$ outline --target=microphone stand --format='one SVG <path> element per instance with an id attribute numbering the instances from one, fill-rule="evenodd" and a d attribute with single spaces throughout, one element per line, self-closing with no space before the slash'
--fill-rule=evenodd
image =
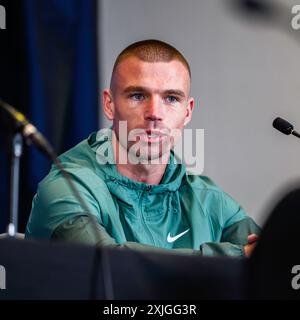
<path id="1" fill-rule="evenodd" d="M 290 133 L 293 135 L 299 138 L 300 138 L 300 134 L 296 131 L 294 130 Z"/>
<path id="2" fill-rule="evenodd" d="M 13 135 L 11 145 L 12 149 L 11 156 L 10 179 L 10 211 L 9 222 L 7 232 L 10 237 L 15 237 L 17 233 L 18 225 L 18 217 L 19 195 L 19 181 L 20 163 L 20 159 L 23 153 L 23 139 L 21 133 L 18 132 Z"/>

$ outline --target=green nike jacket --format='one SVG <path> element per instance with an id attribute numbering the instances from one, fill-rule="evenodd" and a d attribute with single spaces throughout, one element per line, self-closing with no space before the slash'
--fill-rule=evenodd
<path id="1" fill-rule="evenodd" d="M 168 251 L 191 254 L 244 256 L 243 246 L 247 243 L 247 236 L 252 233 L 258 234 L 260 230 L 253 220 L 247 215 L 240 205 L 213 183 L 208 177 L 188 175 L 183 164 L 176 163 L 174 154 L 171 152 L 171 160 L 159 185 L 149 185 L 133 181 L 119 174 L 115 164 L 109 162 L 105 164 L 99 152 L 104 146 L 108 146 L 107 153 L 113 158 L 111 140 L 103 139 L 104 134 L 95 133 L 59 157 L 72 179 L 85 202 L 88 208 L 89 212 L 84 211 L 75 197 L 58 169 L 54 165 L 50 172 L 39 185 L 37 193 L 33 199 L 32 210 L 27 224 L 25 236 L 29 238 L 37 238 L 58 239 L 95 245 L 140 250 Z"/>

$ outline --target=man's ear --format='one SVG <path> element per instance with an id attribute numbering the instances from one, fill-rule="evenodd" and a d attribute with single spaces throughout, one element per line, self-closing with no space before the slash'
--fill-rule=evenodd
<path id="1" fill-rule="evenodd" d="M 186 108 L 186 117 L 184 122 L 184 126 L 185 126 L 191 121 L 193 109 L 194 109 L 194 98 L 189 98 Z"/>
<path id="2" fill-rule="evenodd" d="M 102 96 L 103 100 L 103 109 L 104 113 L 108 119 L 109 120 L 113 120 L 114 118 L 114 104 L 111 90 L 109 89 L 104 89 Z"/>

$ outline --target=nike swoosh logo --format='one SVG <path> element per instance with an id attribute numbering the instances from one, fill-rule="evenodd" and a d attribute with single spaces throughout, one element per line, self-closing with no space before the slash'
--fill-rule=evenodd
<path id="1" fill-rule="evenodd" d="M 167 237 L 167 241 L 168 243 L 172 243 L 174 242 L 188 232 L 190 229 L 188 229 L 183 232 L 173 237 L 170 235 L 170 232 Z"/>

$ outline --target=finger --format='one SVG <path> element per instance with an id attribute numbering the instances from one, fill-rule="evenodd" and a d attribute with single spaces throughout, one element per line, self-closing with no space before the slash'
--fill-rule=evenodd
<path id="1" fill-rule="evenodd" d="M 247 239 L 249 244 L 255 242 L 259 239 L 259 236 L 255 234 L 249 234 Z"/>
<path id="2" fill-rule="evenodd" d="M 244 252 L 246 257 L 250 257 L 250 256 L 252 253 L 256 245 L 256 243 L 251 243 L 253 244 L 248 244 L 245 246 L 244 247 Z"/>

